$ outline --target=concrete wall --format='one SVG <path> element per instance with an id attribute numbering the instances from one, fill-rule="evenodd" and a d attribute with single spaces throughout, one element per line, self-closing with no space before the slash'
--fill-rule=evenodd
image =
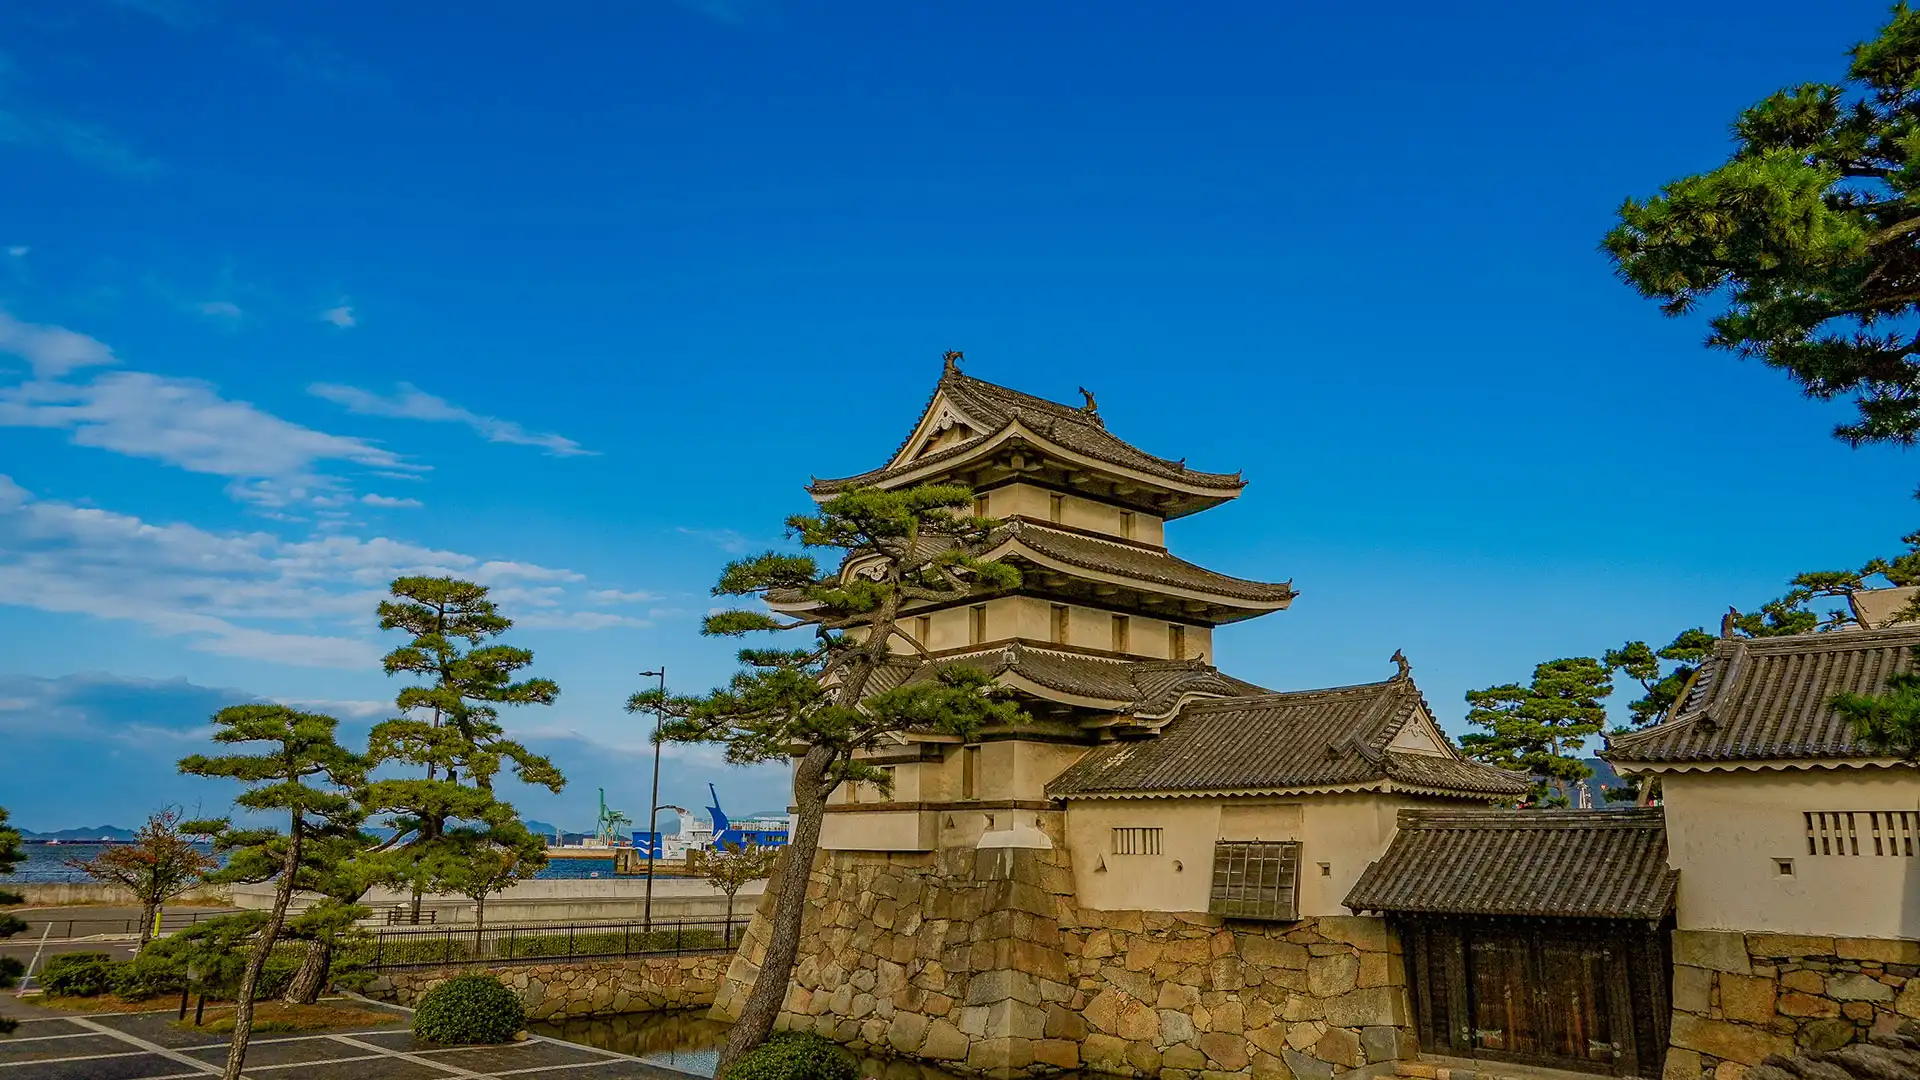
<path id="1" fill-rule="evenodd" d="M 696 1008 L 711 1005 L 730 960 L 728 953 L 709 953 L 674 956 L 543 964 L 482 965 L 383 972 L 366 989 L 367 996 L 412 1007 L 431 987 L 457 976 L 482 972 L 492 973 L 521 996 L 529 1019 L 542 1020 Z"/>
<path id="2" fill-rule="evenodd" d="M 1736 1079 L 1770 1054 L 1790 1055 L 1803 1050 L 1828 1050 L 1895 1030 L 1902 1022 L 1920 1017 L 1920 942 L 1790 934 L 1677 931 L 1673 936 L 1672 1026 L 1664 1080 Z"/>
<path id="3" fill-rule="evenodd" d="M 21 896 L 26 906 L 49 906 L 91 904 L 139 906 L 128 891 L 115 886 L 91 883 L 0 883 L 0 890 Z M 231 902 L 231 889 L 224 885 L 210 885 L 193 889 L 169 902 L 169 906 L 180 905 L 224 905 Z"/>
<path id="4" fill-rule="evenodd" d="M 1061 812 L 1015 815 L 1014 828 L 986 834 L 989 843 L 1014 835 L 1051 847 L 996 848 L 951 843 L 921 855 L 829 852 L 817 862 L 804 900 L 802 949 L 778 1024 L 822 1033 L 859 1050 L 888 1052 L 964 1072 L 1006 1076 L 1080 1069 L 1179 1080 L 1222 1080 L 1226 1077 L 1323 1080 L 1361 1068 L 1376 1073 L 1414 1051 L 1399 946 L 1383 920 L 1334 916 L 1288 924 L 1227 924 L 1205 914 L 1094 910 L 1077 906 Z M 714 1004 L 715 1018 L 736 1017 L 764 959 L 775 897 L 765 896 Z"/>
<path id="5" fill-rule="evenodd" d="M 1395 817 L 1400 808 L 1459 803 L 1374 793 L 1316 795 L 1289 799 L 1077 799 L 1068 804 L 1066 830 L 1080 903 L 1092 909 L 1203 912 L 1208 909 L 1214 843 L 1218 840 L 1303 840 L 1299 900 L 1302 915 L 1349 915 L 1342 901 L 1365 868 L 1383 854 L 1395 831 Z M 1161 827 L 1161 855 L 1114 855 L 1113 829 L 1131 827 Z"/>
<path id="6" fill-rule="evenodd" d="M 606 921 L 639 918 L 645 912 L 645 879 L 540 879 L 525 881 L 486 901 L 488 925 L 518 922 Z M 688 879 L 655 879 L 652 913 L 655 921 L 688 918 L 723 918 L 727 911 L 726 897 L 703 881 Z M 428 894 L 422 905 L 435 911 L 436 925 L 474 921 L 473 902 L 457 895 Z M 239 885 L 232 888 L 232 903 L 242 909 L 264 909 L 272 906 L 272 885 Z M 363 901 L 379 910 L 410 904 L 411 895 L 400 890 L 376 889 Z M 757 881 L 742 888 L 735 901 L 735 913 L 739 916 L 752 909 L 766 883 Z M 296 895 L 295 909 L 303 909 L 314 898 Z"/>
<path id="7" fill-rule="evenodd" d="M 1863 855 L 1809 854 L 1804 814 L 1809 811 L 1853 811 L 1864 829 L 1865 811 L 1920 811 L 1920 770 L 1847 768 L 1757 772 L 1739 771 L 1661 773 L 1671 865 L 1681 871 L 1676 917 L 1681 930 L 1726 930 L 1890 938 L 1920 938 L 1920 841 L 1914 855 L 1872 855 L 1870 838 L 1862 835 Z M 1779 859 L 1792 860 L 1793 874 L 1780 874 Z"/>

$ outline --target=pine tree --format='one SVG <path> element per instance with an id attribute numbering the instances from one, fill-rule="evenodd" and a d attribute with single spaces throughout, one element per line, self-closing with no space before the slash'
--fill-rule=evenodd
<path id="1" fill-rule="evenodd" d="M 1840 693 L 1830 700 L 1831 707 L 1850 723 L 1857 739 L 1878 753 L 1920 763 L 1920 672 L 1900 672 L 1889 675 L 1885 690 L 1878 694 Z"/>
<path id="2" fill-rule="evenodd" d="M 1468 757 L 1502 768 L 1528 772 L 1532 778 L 1530 800 L 1541 806 L 1571 806 L 1575 786 L 1593 774 L 1577 753 L 1586 739 L 1602 730 L 1606 716 L 1604 700 L 1612 691 L 1609 669 L 1591 657 L 1558 659 L 1537 665 L 1530 685 L 1509 684 L 1468 692 L 1469 722 L 1487 730 L 1462 736 L 1460 746 Z"/>
<path id="3" fill-rule="evenodd" d="M 775 870 L 781 849 L 760 848 L 754 844 L 741 847 L 719 847 L 707 854 L 704 865 L 705 879 L 709 885 L 723 892 L 727 899 L 726 923 L 728 944 L 731 944 L 735 896 L 740 889 L 753 881 L 766 879 Z"/>
<path id="4" fill-rule="evenodd" d="M 408 632 L 412 640 L 388 654 L 383 663 L 389 675 L 411 674 L 426 681 L 401 689 L 395 701 L 403 715 L 374 726 L 369 749 L 375 760 L 424 770 L 425 775 L 382 778 L 368 786 L 369 807 L 392 816 L 390 824 L 401 832 L 393 872 L 414 886 L 413 915 L 418 920 L 421 890 L 433 888 L 434 866 L 444 869 L 450 857 L 485 845 L 512 854 L 516 873 L 530 874 L 545 862 L 544 844 L 523 827 L 512 806 L 494 796 L 494 778 L 507 766 L 523 782 L 559 793 L 566 781 L 551 761 L 509 738 L 499 719 L 500 705 L 551 704 L 560 693 L 557 684 L 544 678 L 514 680 L 534 660 L 531 651 L 489 642 L 512 628 L 482 585 L 443 577 L 402 577 L 391 583 L 392 600 L 379 604 L 381 628 Z"/>
<path id="5" fill-rule="evenodd" d="M 166 902 L 198 885 L 205 874 L 219 867 L 218 861 L 196 846 L 197 836 L 182 828 L 182 812 L 176 807 L 164 807 L 150 815 L 131 844 L 108 845 L 91 860 L 69 859 L 65 865 L 81 870 L 96 880 L 122 888 L 132 894 L 142 907 L 139 948 L 143 950 L 152 939 L 157 917 Z"/>
<path id="6" fill-rule="evenodd" d="M 1920 337 L 1912 316 L 1920 312 L 1920 175 L 1912 158 L 1920 122 L 1920 16 L 1902 2 L 1874 40 L 1854 46 L 1844 83 L 1804 83 L 1778 91 L 1744 111 L 1734 124 L 1735 148 L 1725 165 L 1674 181 L 1646 201 L 1627 199 L 1603 244 L 1624 280 L 1671 315 L 1687 314 L 1708 300 L 1723 302 L 1706 343 L 1784 370 L 1813 398 L 1854 397 L 1858 416 L 1834 432 L 1852 445 L 1880 441 L 1908 445 L 1920 438 Z"/>
<path id="7" fill-rule="evenodd" d="M 215 715 L 213 741 L 228 746 L 256 748 L 252 753 L 189 756 L 179 763 L 182 773 L 235 780 L 245 788 L 234 801 L 240 811 L 264 817 L 285 814 L 285 832 L 265 827 L 240 827 L 225 821 L 194 826 L 214 833 L 216 847 L 230 853 L 227 864 L 216 876 L 221 880 L 276 882 L 272 908 L 256 935 L 236 996 L 234 1028 L 222 1080 L 239 1080 L 251 1032 L 255 989 L 284 922 L 304 862 L 320 850 L 309 842 L 358 835 L 362 815 L 352 795 L 364 784 L 368 761 L 342 748 L 335 739 L 337 721 L 329 716 L 297 711 L 282 705 L 245 705 L 226 708 Z"/>
<path id="8" fill-rule="evenodd" d="M 916 729 L 971 738 L 984 726 L 1019 722 L 1021 714 L 985 674 L 954 665 L 889 690 L 869 694 L 869 682 L 896 640 L 924 656 L 924 648 L 895 624 L 902 606 L 910 602 L 949 602 L 1019 583 L 1016 568 L 981 557 L 995 522 L 970 516 L 973 492 L 963 486 L 931 485 L 897 491 L 855 489 L 822 503 L 816 514 L 789 517 L 788 533 L 806 547 L 836 552 L 833 569 L 824 571 L 812 556 L 768 552 L 728 564 L 713 591 L 715 595 L 793 600 L 811 605 L 805 619 L 782 619 L 757 610 L 734 610 L 708 616 L 702 629 L 709 635 L 740 636 L 763 631 L 810 631 L 811 643 L 794 649 L 748 648 L 738 654 L 742 666 L 727 686 L 702 697 L 668 697 L 653 689 L 631 697 L 629 711 L 663 710 L 670 718 L 660 729 L 665 740 L 722 743 L 731 764 L 787 761 L 795 747 L 804 747 L 792 771 L 796 827 L 780 867 L 772 929 L 761 970 L 721 1053 L 719 1074 L 768 1037 L 788 987 L 797 954 L 807 889 L 827 799 L 844 783 L 866 783 L 887 790 L 891 778 L 859 757 L 893 734 Z"/>
<path id="9" fill-rule="evenodd" d="M 8 826 L 8 811 L 0 806 L 0 875 L 11 874 L 25 857 L 20 847 L 21 836 L 18 831 Z M 16 957 L 0 957 L 0 989 L 11 987 L 24 972 L 24 966 Z M 0 941 L 27 930 L 27 924 L 16 916 L 0 912 Z M 0 906 L 24 903 L 23 897 L 0 889 Z M 9 1033 L 17 1027 L 17 1022 L 0 1015 L 0 1036 Z"/>

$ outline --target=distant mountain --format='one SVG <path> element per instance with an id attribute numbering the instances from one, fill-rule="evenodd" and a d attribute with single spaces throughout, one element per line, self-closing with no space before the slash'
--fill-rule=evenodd
<path id="1" fill-rule="evenodd" d="M 77 841 L 106 839 L 121 840 L 133 840 L 137 834 L 133 831 L 110 825 L 74 828 L 42 833 L 24 829 L 19 830 L 24 840 L 40 840 Z"/>
<path id="2" fill-rule="evenodd" d="M 557 826 L 536 820 L 526 819 L 521 822 L 528 830 L 536 834 L 551 837 L 558 835 L 562 831 Z"/>

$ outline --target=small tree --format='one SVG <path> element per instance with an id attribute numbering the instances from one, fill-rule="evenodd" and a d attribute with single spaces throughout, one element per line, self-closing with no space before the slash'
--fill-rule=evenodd
<path id="1" fill-rule="evenodd" d="M 504 821 L 496 826 L 455 828 L 444 837 L 435 855 L 424 864 L 425 877 L 434 891 L 459 894 L 475 902 L 476 946 L 479 931 L 484 929 L 487 898 L 531 877 L 545 863 L 544 842 L 516 821 Z"/>
<path id="2" fill-rule="evenodd" d="M 954 665 L 884 692 L 869 694 L 870 678 L 888 658 L 895 639 L 924 657 L 924 648 L 895 624 L 904 604 L 950 602 L 1019 583 L 1017 569 L 982 557 L 996 522 L 971 516 L 972 491 L 962 486 L 931 485 L 896 491 L 856 489 L 824 502 L 816 514 L 788 518 L 788 533 L 809 548 L 835 550 L 834 569 L 823 571 L 811 556 L 769 552 L 728 564 L 713 593 L 765 599 L 771 595 L 808 605 L 805 619 L 784 619 L 751 609 L 708 615 L 702 630 L 713 635 L 811 629 L 813 642 L 797 649 L 744 649 L 738 654 L 742 667 L 727 686 L 702 697 L 665 697 L 658 689 L 635 694 L 626 707 L 636 712 L 660 709 L 671 718 L 660 727 L 663 740 L 723 743 L 730 763 L 788 761 L 795 747 L 803 747 L 792 772 L 797 825 L 780 872 L 770 940 L 758 975 L 719 1059 L 720 1074 L 769 1035 L 785 995 L 798 951 L 808 883 L 828 797 L 843 783 L 870 783 L 888 789 L 890 777 L 859 757 L 901 731 L 927 731 L 972 738 L 983 726 L 1018 722 L 1022 714 L 980 670 Z"/>
<path id="3" fill-rule="evenodd" d="M 735 896 L 740 889 L 750 882 L 769 878 L 777 863 L 781 849 L 761 848 L 755 844 L 742 847 L 716 847 L 706 858 L 704 868 L 708 884 L 724 893 L 727 899 L 726 926 L 727 942 L 730 946 Z"/>
<path id="4" fill-rule="evenodd" d="M 388 654 L 383 663 L 389 675 L 412 674 L 428 681 L 402 689 L 395 700 L 403 715 L 374 726 L 369 751 L 376 761 L 423 769 L 426 775 L 382 778 L 369 785 L 368 804 L 373 811 L 390 814 L 401 838 L 394 872 L 414 886 L 413 915 L 418 920 L 421 889 L 430 887 L 431 865 L 444 864 L 444 853 L 470 847 L 475 837 L 511 850 L 522 850 L 523 827 L 510 805 L 494 797 L 494 778 L 508 765 L 521 781 L 558 793 L 566 780 L 549 759 L 508 738 L 498 718 L 500 705 L 551 704 L 560 692 L 554 681 L 538 678 L 515 681 L 516 674 L 533 662 L 531 651 L 487 642 L 513 626 L 487 597 L 486 586 L 444 577 L 401 577 L 391 584 L 392 600 L 379 604 L 381 629 L 407 631 L 412 640 Z M 544 852 L 528 852 L 521 864 L 529 874 L 544 862 Z M 464 827 L 465 834 L 451 837 L 450 830 Z"/>
<path id="5" fill-rule="evenodd" d="M 18 831 L 8 826 L 8 811 L 0 806 L 0 875 L 11 874 L 25 857 L 20 847 L 21 836 Z M 24 966 L 16 957 L 0 957 L 0 989 L 11 987 L 24 972 Z M 0 913 L 0 941 L 27 930 L 27 924 L 13 914 Z M 20 904 L 24 902 L 21 896 L 0 889 L 0 906 Z M 17 1026 L 17 1022 L 0 1015 L 0 1034 L 7 1034 Z"/>
<path id="6" fill-rule="evenodd" d="M 212 822 L 217 847 L 232 852 L 227 866 L 217 875 L 225 880 L 276 881 L 271 912 L 258 931 L 236 995 L 234 1028 L 222 1080 L 240 1080 L 252 1025 L 255 988 L 286 918 L 304 861 L 323 849 L 307 847 L 310 840 L 358 835 L 362 816 L 351 795 L 364 784 L 368 761 L 343 749 L 334 738 L 338 722 L 330 716 L 297 711 L 281 705 L 247 705 L 225 708 L 215 715 L 214 741 L 229 746 L 256 746 L 257 754 L 192 755 L 179 762 L 182 773 L 235 780 L 245 787 L 234 803 L 241 811 L 261 815 L 285 814 L 286 830 L 235 827 L 230 822 Z"/>
<path id="7" fill-rule="evenodd" d="M 1780 90 L 1747 109 L 1734 123 L 1735 146 L 1729 161 L 1711 171 L 1673 181 L 1645 202 L 1628 199 L 1603 243 L 1626 282 L 1674 316 L 1690 312 L 1704 301 L 1723 298 L 1726 308 L 1712 319 L 1708 344 L 1786 371 L 1809 396 L 1824 400 L 1852 394 L 1858 417 L 1834 433 L 1850 443 L 1883 442 L 1910 445 L 1920 438 L 1920 331 L 1912 317 L 1920 311 L 1920 203 L 1912 159 L 1917 107 L 1915 72 L 1920 69 L 1920 16 L 1902 2 L 1875 40 L 1854 46 L 1845 83 L 1805 83 Z"/>
<path id="8" fill-rule="evenodd" d="M 1469 722 L 1487 730 L 1462 736 L 1461 749 L 1468 757 L 1499 767 L 1526 771 L 1533 777 L 1530 796 L 1538 806 L 1571 806 L 1575 786 L 1593 773 L 1576 753 L 1586 738 L 1601 731 L 1606 715 L 1603 701 L 1612 691 L 1609 669 L 1591 657 L 1554 660 L 1536 666 L 1531 685 L 1509 684 L 1468 692 Z"/>
<path id="9" fill-rule="evenodd" d="M 143 949 L 152 939 L 155 921 L 165 903 L 198 885 L 205 874 L 218 868 L 219 861 L 195 845 L 199 838 L 181 828 L 183 814 L 178 807 L 165 807 L 152 813 L 130 844 L 108 845 L 91 860 L 69 859 L 65 864 L 83 871 L 94 879 L 129 891 L 142 907 L 139 947 Z"/>
<path id="10" fill-rule="evenodd" d="M 327 984 L 333 958 L 342 946 L 363 935 L 355 923 L 369 916 L 372 910 L 360 901 L 372 886 L 391 875 L 391 870 L 381 861 L 376 838 L 357 829 L 350 833 L 343 829 L 334 835 L 308 837 L 297 886 L 302 889 L 319 895 L 321 899 L 287 922 L 283 936 L 307 942 L 307 952 L 282 997 L 291 1004 L 313 1004 Z"/>

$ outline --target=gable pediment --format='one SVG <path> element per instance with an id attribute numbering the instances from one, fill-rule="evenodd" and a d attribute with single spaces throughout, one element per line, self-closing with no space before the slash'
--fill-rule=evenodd
<path id="1" fill-rule="evenodd" d="M 986 433 L 985 426 L 957 407 L 945 392 L 937 393 L 912 435 L 889 465 L 890 468 L 910 464 L 924 457 Z"/>

